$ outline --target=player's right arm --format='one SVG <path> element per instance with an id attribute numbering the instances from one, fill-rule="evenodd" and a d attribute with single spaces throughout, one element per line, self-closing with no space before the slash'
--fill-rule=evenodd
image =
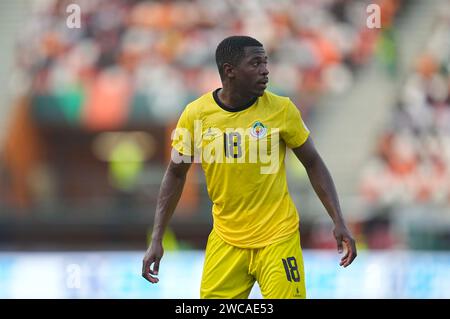
<path id="1" fill-rule="evenodd" d="M 171 218 L 181 196 L 185 182 L 187 173 L 192 163 L 192 158 L 180 155 L 182 160 L 171 160 L 164 175 L 157 201 L 157 206 L 154 221 L 151 243 L 146 252 L 143 260 L 142 275 L 145 279 L 152 283 L 156 283 L 160 280 L 156 277 L 158 274 L 160 261 L 164 252 L 162 243 L 162 239 L 167 225 Z M 178 152 L 174 150 L 171 152 Z"/>

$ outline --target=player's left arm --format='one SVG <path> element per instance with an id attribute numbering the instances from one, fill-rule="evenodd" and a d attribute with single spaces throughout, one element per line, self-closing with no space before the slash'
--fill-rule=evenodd
<path id="1" fill-rule="evenodd" d="M 342 254 L 343 248 L 345 244 L 346 252 L 341 260 L 340 265 L 346 267 L 351 264 L 357 255 L 355 242 L 350 232 L 347 227 L 341 211 L 337 194 L 333 180 L 325 164 L 316 149 L 310 135 L 307 140 L 299 147 L 293 149 L 293 151 L 305 168 L 311 183 L 316 193 L 323 204 L 334 223 L 334 235 L 337 242 L 338 252 Z"/>

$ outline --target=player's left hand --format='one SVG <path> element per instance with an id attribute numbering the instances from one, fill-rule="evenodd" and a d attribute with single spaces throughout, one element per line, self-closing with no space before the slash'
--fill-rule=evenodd
<path id="1" fill-rule="evenodd" d="M 345 254 L 341 259 L 340 266 L 346 267 L 351 264 L 356 257 L 357 256 L 357 252 L 356 248 L 355 241 L 351 235 L 350 232 L 345 225 L 338 224 L 335 227 L 333 232 L 336 240 L 339 254 L 345 250 Z"/>

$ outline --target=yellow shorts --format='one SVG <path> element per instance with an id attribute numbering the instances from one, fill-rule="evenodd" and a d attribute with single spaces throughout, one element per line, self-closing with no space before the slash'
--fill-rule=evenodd
<path id="1" fill-rule="evenodd" d="M 238 298 L 247 299 L 256 280 L 259 284 L 263 298 L 273 299 L 302 299 L 306 298 L 306 293 L 303 260 L 300 242 L 300 236 L 298 231 L 285 241 L 272 244 L 262 248 L 254 249 L 245 249 L 232 246 L 221 239 L 213 229 L 209 236 L 207 244 L 200 293 L 200 298 L 214 298 L 227 299 Z"/>

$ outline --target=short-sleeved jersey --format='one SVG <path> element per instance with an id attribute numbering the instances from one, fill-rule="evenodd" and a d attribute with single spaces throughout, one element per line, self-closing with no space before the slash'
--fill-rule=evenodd
<path id="1" fill-rule="evenodd" d="M 216 91 L 207 93 L 186 106 L 180 118 L 173 139 L 172 146 L 182 154 L 195 157 L 196 162 L 200 161 L 205 173 L 207 189 L 213 204 L 212 211 L 215 231 L 225 241 L 234 246 L 245 248 L 258 248 L 286 239 L 298 229 L 299 219 L 297 210 L 288 191 L 284 160 L 287 147 L 294 148 L 301 146 L 308 138 L 309 132 L 301 117 L 301 113 L 289 98 L 278 96 L 266 90 L 264 94 L 238 109 L 231 109 L 219 101 Z"/>

